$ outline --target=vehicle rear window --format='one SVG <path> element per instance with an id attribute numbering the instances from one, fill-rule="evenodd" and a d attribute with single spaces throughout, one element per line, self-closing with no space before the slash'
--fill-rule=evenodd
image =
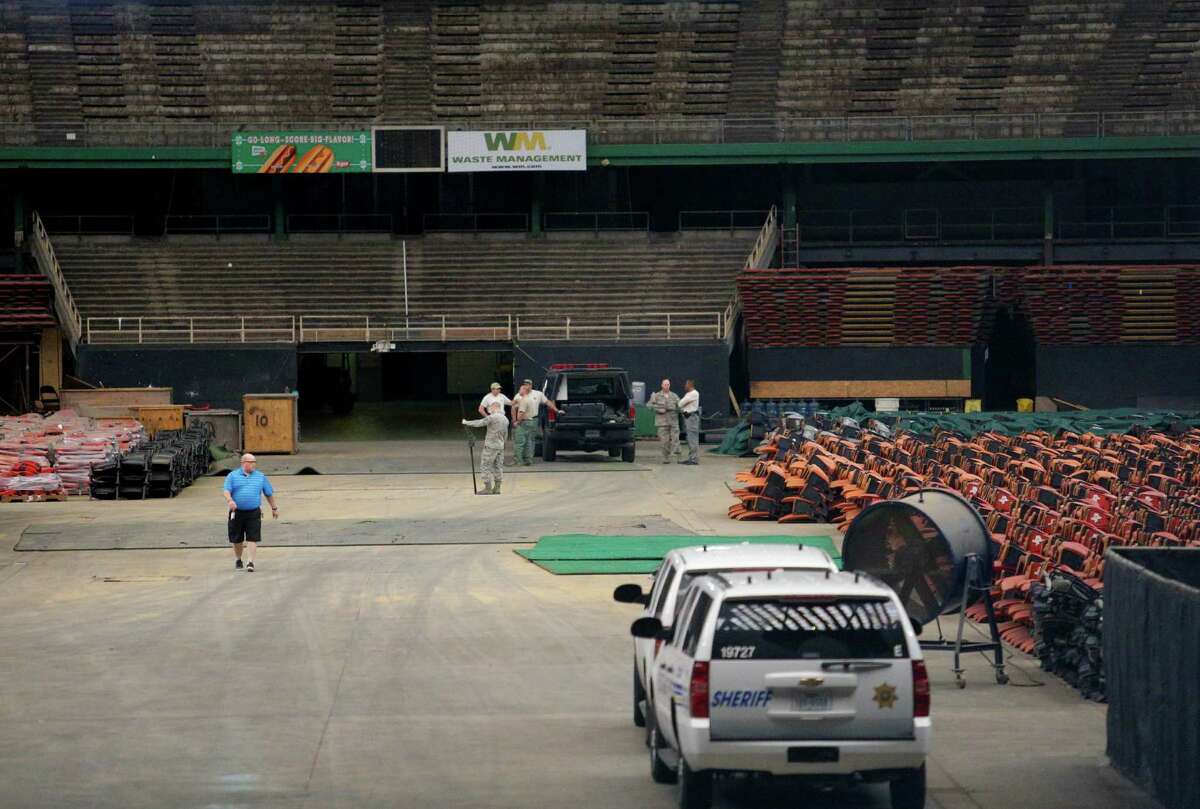
<path id="1" fill-rule="evenodd" d="M 805 601 L 777 599 L 730 600 L 724 602 L 719 613 L 713 643 L 712 659 L 858 659 L 907 658 L 908 652 L 901 618 L 890 600 L 845 600 Z"/>
<path id="2" fill-rule="evenodd" d="M 619 377 L 612 375 L 604 376 L 580 376 L 564 377 L 559 387 L 557 398 L 561 399 L 600 398 L 625 396 Z"/>

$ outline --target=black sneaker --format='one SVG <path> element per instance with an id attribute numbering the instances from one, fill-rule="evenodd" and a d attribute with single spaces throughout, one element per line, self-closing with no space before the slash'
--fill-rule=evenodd
<path id="1" fill-rule="evenodd" d="M 253 562 L 249 562 L 246 566 L 246 572 L 254 572 L 255 570 L 254 564 Z"/>
<path id="2" fill-rule="evenodd" d="M 243 567 L 243 562 L 240 558 L 235 561 L 235 569 L 242 569 Z"/>

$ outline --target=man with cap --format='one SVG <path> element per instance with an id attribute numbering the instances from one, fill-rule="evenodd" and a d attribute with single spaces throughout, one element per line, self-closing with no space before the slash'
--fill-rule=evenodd
<path id="1" fill-rule="evenodd" d="M 482 417 L 486 418 L 490 411 L 491 404 L 498 402 L 502 409 L 510 406 L 512 402 L 506 395 L 502 393 L 501 385 L 496 382 L 492 382 L 489 393 L 484 395 L 481 400 L 478 411 Z"/>
<path id="2" fill-rule="evenodd" d="M 670 390 L 670 379 L 662 379 L 660 390 L 655 392 L 648 401 L 648 405 L 655 414 L 655 422 L 661 447 L 663 464 L 670 464 L 679 449 L 679 396 Z"/>
<path id="3" fill-rule="evenodd" d="M 478 494 L 500 494 L 501 483 L 503 472 L 504 449 L 509 423 L 508 419 L 504 414 L 500 401 L 494 401 L 490 404 L 488 413 L 484 418 L 473 420 L 462 419 L 462 425 L 473 427 L 487 427 L 480 463 L 480 471 L 485 489 Z"/>
<path id="4" fill-rule="evenodd" d="M 538 418 L 541 404 L 545 404 L 552 412 L 558 413 L 557 405 L 540 391 L 534 390 L 532 380 L 524 379 L 512 405 L 512 420 L 515 425 L 515 447 L 514 462 L 526 466 L 532 465 L 538 427 Z"/>
<path id="5" fill-rule="evenodd" d="M 256 469 L 256 459 L 254 455 L 247 453 L 241 456 L 239 468 L 232 471 L 225 478 L 223 494 L 228 506 L 228 541 L 233 544 L 235 556 L 235 569 L 242 569 L 243 542 L 248 549 L 247 572 L 253 572 L 257 545 L 261 540 L 261 498 L 265 495 L 270 505 L 273 519 L 278 519 L 279 510 L 275 500 L 273 488 L 265 475 Z"/>

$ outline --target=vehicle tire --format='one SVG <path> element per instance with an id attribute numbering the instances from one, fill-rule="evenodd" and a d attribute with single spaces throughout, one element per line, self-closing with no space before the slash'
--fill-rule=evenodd
<path id="1" fill-rule="evenodd" d="M 678 772 L 679 795 L 678 806 L 682 809 L 710 809 L 713 797 L 713 775 L 711 770 L 698 772 L 692 771 L 681 754 L 679 761 Z"/>
<path id="2" fill-rule="evenodd" d="M 632 463 L 635 461 L 635 455 L 636 447 L 632 444 L 621 449 L 621 457 L 623 462 Z"/>
<path id="3" fill-rule="evenodd" d="M 920 768 L 910 771 L 905 775 L 890 782 L 890 788 L 891 802 L 893 809 L 924 809 L 926 796 L 926 769 L 923 764 Z"/>
<path id="4" fill-rule="evenodd" d="M 552 462 L 556 460 L 556 449 L 553 440 L 548 436 L 543 439 L 542 452 L 543 461 Z"/>
<path id="5" fill-rule="evenodd" d="M 654 783 L 667 784 L 675 783 L 677 778 L 676 770 L 667 766 L 660 757 L 659 752 L 662 748 L 662 742 L 656 724 L 652 722 L 650 726 L 649 752 L 651 765 L 651 776 Z"/>
<path id="6" fill-rule="evenodd" d="M 608 456 L 611 458 L 615 458 L 620 456 L 622 452 L 622 449 L 618 447 L 608 448 Z"/>
<path id="7" fill-rule="evenodd" d="M 641 708 L 641 702 L 646 699 L 645 691 L 639 680 L 635 660 L 633 671 L 633 717 L 634 725 L 638 727 L 646 727 L 646 717 Z"/>

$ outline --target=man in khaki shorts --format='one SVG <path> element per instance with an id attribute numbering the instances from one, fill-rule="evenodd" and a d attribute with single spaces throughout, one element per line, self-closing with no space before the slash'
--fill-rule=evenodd
<path id="1" fill-rule="evenodd" d="M 515 450 L 514 463 L 527 466 L 532 464 L 539 424 L 540 405 L 544 404 L 553 412 L 558 413 L 557 405 L 540 391 L 534 390 L 532 380 L 525 378 L 513 402 L 512 411 L 512 419 L 515 426 Z"/>

